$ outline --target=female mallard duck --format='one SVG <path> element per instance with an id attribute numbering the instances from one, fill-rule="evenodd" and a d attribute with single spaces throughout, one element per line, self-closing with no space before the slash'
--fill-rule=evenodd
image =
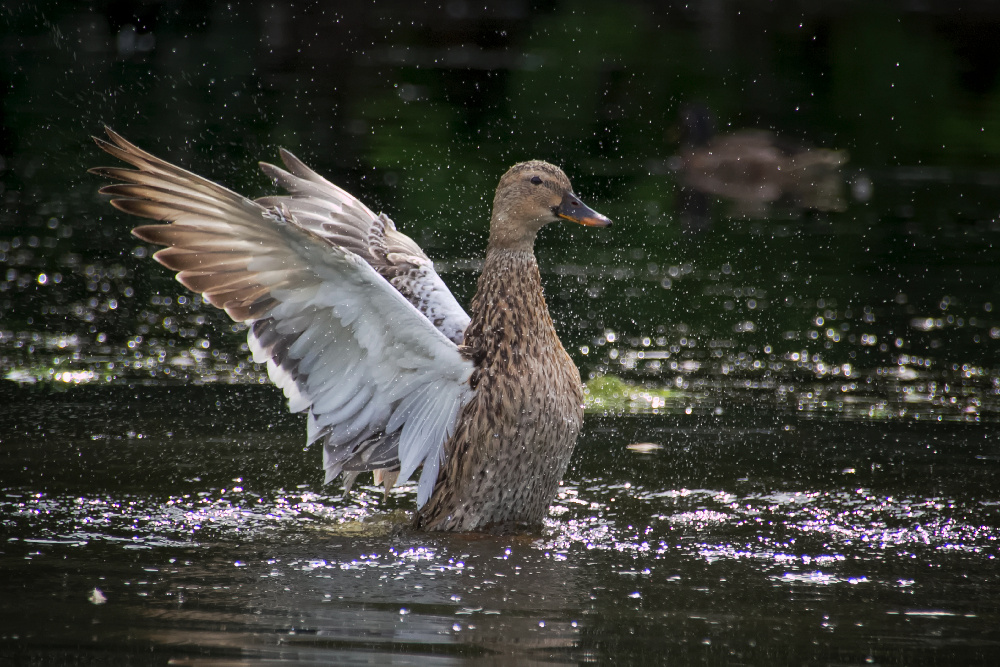
<path id="1" fill-rule="evenodd" d="M 347 489 L 361 471 L 371 470 L 388 485 L 408 479 L 422 464 L 415 524 L 425 530 L 506 531 L 539 526 L 566 468 L 583 420 L 580 374 L 559 341 L 545 302 L 532 244 L 540 228 L 561 218 L 591 226 L 608 226 L 611 221 L 581 203 L 561 169 L 539 160 L 515 165 L 501 178 L 495 195 L 486 257 L 470 317 L 462 310 L 418 245 L 351 195 L 316 174 L 288 152 L 280 153 L 287 170 L 263 163 L 261 169 L 292 194 L 253 201 L 144 152 L 109 129 L 110 142 L 95 138 L 100 148 L 138 169 L 98 168 L 91 172 L 125 182 L 101 188 L 118 210 L 170 224 L 140 226 L 132 232 L 143 241 L 166 246 L 153 256 L 176 274 L 180 282 L 249 327 L 249 345 L 256 362 L 266 363 L 271 380 L 285 392 L 291 410 L 308 412 L 308 442 L 322 440 L 327 483 L 343 472 Z"/>

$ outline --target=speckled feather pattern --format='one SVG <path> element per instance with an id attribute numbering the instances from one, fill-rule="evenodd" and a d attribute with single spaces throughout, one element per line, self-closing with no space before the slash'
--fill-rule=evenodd
<path id="1" fill-rule="evenodd" d="M 440 471 L 432 498 L 417 513 L 415 525 L 426 530 L 505 532 L 540 526 L 569 462 L 583 419 L 583 398 L 580 374 L 558 339 L 544 299 L 537 263 L 531 250 L 490 249 L 472 306 L 472 320 L 465 336 L 466 353 L 478 363 L 471 380 L 476 395 L 461 411 L 455 433 L 445 445 L 445 462 Z"/>
<path id="2" fill-rule="evenodd" d="M 431 261 L 412 240 L 398 232 L 390 219 L 384 213 L 372 222 L 367 234 L 368 248 L 372 266 L 421 312 L 446 336 L 458 345 L 462 343 L 464 332 L 469 323 L 469 318 L 456 302 L 448 289 L 436 272 Z"/>

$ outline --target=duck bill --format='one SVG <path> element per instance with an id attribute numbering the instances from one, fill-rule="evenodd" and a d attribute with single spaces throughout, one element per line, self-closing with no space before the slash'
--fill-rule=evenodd
<path id="1" fill-rule="evenodd" d="M 559 217 L 585 226 L 594 227 L 606 227 L 612 224 L 611 220 L 587 206 L 574 194 L 570 192 L 565 195 L 560 203 L 555 209 L 555 214 Z"/>

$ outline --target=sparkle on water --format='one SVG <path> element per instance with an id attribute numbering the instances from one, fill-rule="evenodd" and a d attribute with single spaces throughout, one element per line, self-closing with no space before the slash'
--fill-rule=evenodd
<path id="1" fill-rule="evenodd" d="M 913 339 L 947 328 L 973 345 L 1000 344 L 1000 326 L 995 325 L 992 302 L 980 303 L 978 316 L 911 317 L 906 333 L 879 324 L 872 307 L 837 309 L 835 301 L 800 304 L 785 296 L 783 307 L 801 311 L 803 328 L 784 330 L 773 344 L 756 345 L 695 331 L 681 320 L 644 335 L 623 336 L 604 328 L 576 348 L 578 359 L 593 381 L 607 375 L 641 381 L 641 387 L 589 386 L 588 409 L 593 412 L 713 411 L 713 398 L 721 392 L 747 392 L 812 413 L 828 413 L 848 418 L 980 421 L 985 413 L 995 419 L 1000 409 L 1000 369 L 984 365 L 981 355 L 970 360 L 952 359 L 936 337 L 918 353 Z M 113 293 L 118 296 L 91 297 L 62 306 L 42 305 L 42 314 L 84 323 L 71 332 L 0 330 L 0 355 L 7 379 L 21 383 L 52 382 L 61 384 L 163 382 L 267 384 L 266 370 L 249 358 L 244 325 L 231 323 L 196 295 L 152 296 L 147 304 L 134 304 L 137 334 L 112 336 L 123 327 L 112 312 L 135 292 L 122 281 L 126 273 L 119 265 L 106 270 L 89 264 L 82 269 L 88 292 Z M 0 292 L 17 291 L 46 281 L 45 274 L 25 276 L 12 267 L 0 285 Z M 851 360 L 866 354 L 871 363 L 830 361 L 842 344 Z M 702 291 L 712 294 L 713 282 L 731 271 L 708 272 Z M 767 301 L 759 297 L 745 300 L 749 310 L 765 310 Z M 585 276 L 584 267 L 560 267 L 553 273 Z M 758 326 L 749 320 L 735 323 L 733 332 L 754 331 Z M 670 274 L 696 273 L 690 266 L 669 268 Z M 944 296 L 939 307 L 946 312 L 952 300 Z M 632 275 L 618 275 L 626 290 Z M 811 343 L 797 348 L 797 340 Z"/>

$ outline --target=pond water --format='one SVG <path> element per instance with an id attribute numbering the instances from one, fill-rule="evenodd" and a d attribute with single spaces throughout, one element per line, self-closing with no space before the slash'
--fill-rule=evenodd
<path id="1" fill-rule="evenodd" d="M 1000 15 L 987 8 L 961 14 L 931 2 L 922 10 L 800 3 L 788 11 L 751 3 L 712 3 L 712 9 L 567 2 L 484 11 L 460 2 L 420 10 L 398 2 L 349 11 L 262 4 L 237 12 L 211 2 L 182 11 L 169 4 L 92 11 L 54 2 L 0 10 L 5 92 L 0 162 L 0 572 L 0 661 L 11 664 L 467 664 L 663 663 L 994 664 L 1000 648 L 1000 141 Z M 249 195 L 274 192 L 254 167 L 284 146 L 394 220 L 426 249 L 463 304 L 473 294 L 496 179 L 512 162 L 537 156 L 564 165 L 581 197 L 618 223 L 608 230 L 547 227 L 536 244 L 547 296 L 560 336 L 588 381 L 588 417 L 573 462 L 541 534 L 512 537 L 423 535 L 403 527 L 416 499 L 412 484 L 388 495 L 365 483 L 349 497 L 322 483 L 319 448 L 303 448 L 305 425 L 247 356 L 245 330 L 183 290 L 128 231 L 136 222 L 111 210 L 85 168 L 111 162 L 88 141 L 104 122 L 151 151 Z M 785 167 L 817 169 L 768 202 L 693 189 L 682 116 L 691 103 L 704 105 L 722 136 L 763 128 L 796 145 Z"/>
<path id="2" fill-rule="evenodd" d="M 12 412 L 4 439 L 4 516 L 3 651 L 10 658 L 51 665 L 82 654 L 95 663 L 250 664 L 385 662 L 451 664 L 484 657 L 500 663 L 647 662 L 893 664 L 982 663 L 997 650 L 998 609 L 996 475 L 1000 452 L 979 424 L 815 419 L 796 410 L 738 410 L 716 417 L 654 415 L 592 418 L 542 535 L 507 538 L 425 535 L 390 528 L 399 510 L 412 508 L 416 491 L 409 485 L 386 498 L 370 485 L 347 501 L 318 483 L 318 451 L 302 452 L 302 424 L 281 412 L 278 393 L 264 388 L 205 387 L 90 388 L 59 394 L 7 393 Z M 644 452 L 626 447 L 638 440 L 655 441 L 662 448 Z"/>

